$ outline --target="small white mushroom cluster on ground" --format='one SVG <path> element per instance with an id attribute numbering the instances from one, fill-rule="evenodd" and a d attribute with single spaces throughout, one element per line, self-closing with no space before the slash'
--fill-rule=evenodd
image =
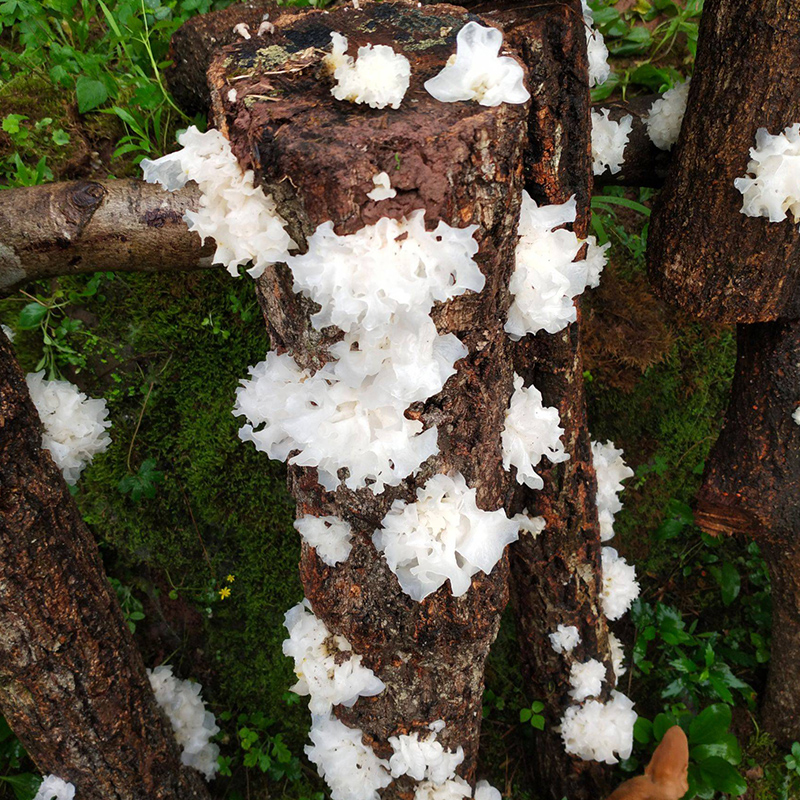
<path id="1" fill-rule="evenodd" d="M 171 666 L 163 665 L 147 671 L 157 702 L 166 714 L 171 724 L 177 741 L 182 750 L 181 760 L 183 764 L 192 767 L 202 773 L 207 781 L 214 778 L 219 768 L 218 762 L 219 746 L 209 740 L 219 732 L 214 715 L 207 710 L 201 696 L 202 688 L 199 683 L 179 679 L 174 676 Z"/>
<path id="2" fill-rule="evenodd" d="M 62 380 L 45 380 L 43 371 L 26 375 L 27 386 L 44 428 L 41 447 L 49 451 L 57 467 L 61 470 L 66 482 L 71 485 L 76 484 L 82 471 L 98 453 L 104 452 L 112 442 L 107 430 L 111 425 L 105 399 L 90 399 L 72 383 Z"/>

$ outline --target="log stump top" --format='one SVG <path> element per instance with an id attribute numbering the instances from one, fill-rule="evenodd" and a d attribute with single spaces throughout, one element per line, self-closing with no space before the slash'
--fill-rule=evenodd
<path id="1" fill-rule="evenodd" d="M 426 217 L 461 227 L 477 222 L 491 228 L 494 218 L 473 219 L 475 183 L 506 181 L 510 178 L 475 158 L 475 153 L 490 150 L 489 145 L 508 136 L 507 128 L 524 125 L 528 104 L 485 107 L 471 101 L 442 104 L 427 93 L 422 84 L 439 72 L 456 49 L 456 35 L 466 22 L 479 19 L 454 6 L 421 7 L 413 2 L 365 3 L 359 10 L 351 6 L 278 19 L 275 33 L 242 41 L 223 49 L 208 70 L 215 124 L 227 134 L 242 165 L 255 171 L 256 179 L 281 200 L 294 193 L 301 207 L 294 216 L 304 217 L 309 226 L 299 233 L 301 242 L 318 224 L 331 219 L 338 234 L 351 233 L 384 217 L 400 218 L 415 209 L 426 208 Z M 399 109 L 378 109 L 335 99 L 330 92 L 334 82 L 321 63 L 331 48 L 331 35 L 335 31 L 348 37 L 348 54 L 354 57 L 359 46 L 385 44 L 406 57 L 411 65 L 411 84 Z M 397 197 L 375 202 L 366 196 L 374 188 L 373 175 L 388 172 Z M 281 191 L 289 181 L 294 192 Z"/>

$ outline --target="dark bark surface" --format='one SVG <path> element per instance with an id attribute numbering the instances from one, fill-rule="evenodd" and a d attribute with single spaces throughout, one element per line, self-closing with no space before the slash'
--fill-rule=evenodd
<path id="1" fill-rule="evenodd" d="M 440 333 L 455 333 L 471 350 L 442 392 L 413 413 L 427 425 L 438 424 L 440 454 L 426 462 L 418 476 L 377 496 L 368 490 L 324 492 L 317 483 L 315 470 L 290 467 L 290 487 L 303 514 L 337 514 L 351 523 L 355 536 L 351 557 L 334 568 L 328 567 L 304 544 L 300 574 L 311 605 L 332 631 L 343 634 L 388 687 L 382 694 L 335 711 L 347 724 L 361 728 L 381 757 L 389 756 L 388 736 L 411 731 L 441 717 L 448 725 L 438 738 L 447 747 L 463 746 L 467 757 L 458 772 L 470 781 L 474 778 L 480 722 L 484 662 L 507 600 L 507 564 L 504 558 L 489 576 L 478 574 L 466 595 L 453 599 L 448 584 L 419 604 L 408 598 L 370 540 L 395 497 L 413 501 L 415 489 L 436 473 L 458 469 L 477 490 L 479 506 L 489 511 L 503 507 L 509 480 L 502 467 L 500 436 L 513 382 L 508 341 L 502 329 L 501 308 L 506 307 L 521 189 L 527 109 L 523 104 L 486 108 L 473 103 L 438 104 L 421 85 L 440 70 L 455 47 L 455 34 L 468 19 L 460 8 L 444 5 L 419 9 L 416 3 L 382 3 L 307 14 L 278 25 L 268 50 L 254 42 L 243 42 L 228 48 L 209 70 L 218 127 L 228 132 L 239 159 L 276 198 L 294 239 L 300 242 L 323 221 L 332 220 L 337 234 L 352 233 L 386 215 L 397 219 L 415 209 L 425 209 L 430 228 L 439 220 L 460 227 L 478 222 L 479 266 L 488 280 L 482 293 L 459 297 L 434 309 L 433 316 Z M 333 100 L 328 79 L 320 75 L 320 57 L 328 49 L 332 29 L 348 36 L 351 54 L 362 44 L 389 44 L 411 60 L 412 83 L 400 110 L 376 110 Z M 257 286 L 274 346 L 288 350 L 302 366 L 317 367 L 325 361 L 329 339 L 310 328 L 308 303 L 293 295 L 285 265 L 266 271 Z M 367 198 L 374 173 L 388 171 L 398 196 L 378 203 Z M 411 796 L 414 787 L 401 780 L 384 792 L 384 797 Z M 237 101 L 227 101 L 231 84 L 237 88 Z"/>
<path id="2" fill-rule="evenodd" d="M 186 210 L 196 208 L 201 193 L 193 182 L 178 192 L 169 193 L 156 186 L 133 180 L 100 182 L 81 181 L 49 184 L 0 192 L 0 293 L 7 292 L 29 281 L 57 276 L 106 270 L 121 271 L 161 271 L 208 268 L 212 266 L 213 241 L 202 245 L 197 234 L 189 232 L 182 218 Z"/>
<path id="3" fill-rule="evenodd" d="M 800 403 L 800 321 L 781 322 L 739 326 L 737 366 L 725 425 L 708 461 L 704 481 L 697 498 L 696 522 L 712 534 L 737 533 L 753 536 L 760 545 L 772 577 L 773 618 L 771 666 L 762 716 L 764 727 L 780 741 L 788 744 L 800 738 L 800 520 L 800 427 L 791 416 Z"/>
<path id="4" fill-rule="evenodd" d="M 702 17 L 696 65 L 681 137 L 673 152 L 673 166 L 653 213 L 647 250 L 651 281 L 664 299 L 675 302 L 696 316 L 714 321 L 748 323 L 800 316 L 800 232 L 792 215 L 779 224 L 741 214 L 742 198 L 733 181 L 746 173 L 757 130 L 763 126 L 776 135 L 795 122 L 800 104 L 800 6 L 791 0 L 708 0 Z"/>
<path id="5" fill-rule="evenodd" d="M 97 547 L 49 453 L 41 448 L 41 424 L 7 338 L 0 335 L 0 710 L 42 773 L 53 773 L 75 785 L 80 800 L 206 800 L 209 796 L 201 774 L 180 764 L 180 751 L 170 725 L 156 704 L 143 664 L 102 567 Z"/>
<path id="6" fill-rule="evenodd" d="M 564 795 L 574 800 L 592 800 L 602 794 L 604 771 L 600 765 L 567 756 L 560 735 L 554 732 L 568 703 L 570 659 L 596 658 L 610 665 L 607 624 L 599 604 L 601 546 L 595 499 L 596 483 L 587 424 L 579 323 L 574 323 L 558 334 L 528 336 L 512 347 L 515 371 L 542 391 L 544 405 L 558 407 L 569 461 L 553 466 L 544 458 L 538 470 L 545 483 L 542 491 L 517 490 L 514 511 L 526 508 L 532 515 L 545 517 L 547 527 L 536 539 L 525 533 L 511 548 L 512 589 L 526 690 L 530 697 L 546 702 L 547 728 L 538 734 L 530 755 L 530 767 L 545 796 L 560 800 Z M 584 25 L 579 2 L 503 11 L 496 16 L 504 24 L 509 40 L 522 52 L 531 75 L 532 99 L 525 164 L 526 189 L 539 204 L 563 203 L 575 194 L 578 210 L 575 232 L 586 237 L 590 215 L 591 175 L 590 108 Z M 552 650 L 548 636 L 560 624 L 577 626 L 583 641 L 568 658 Z M 610 686 L 614 677 L 609 667 Z"/>

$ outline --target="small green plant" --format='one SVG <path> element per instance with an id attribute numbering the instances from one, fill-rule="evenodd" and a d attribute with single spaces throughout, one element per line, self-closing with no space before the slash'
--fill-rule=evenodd
<path id="1" fill-rule="evenodd" d="M 131 633 L 135 633 L 136 629 L 136 623 L 145 619 L 143 605 L 139 599 L 134 595 L 131 587 L 124 584 L 116 578 L 109 577 L 109 581 L 114 589 L 119 601 L 123 615 Z"/>
<path id="2" fill-rule="evenodd" d="M 658 744 L 668 729 L 674 725 L 681 725 L 689 741 L 690 759 L 688 776 L 689 788 L 684 800 L 696 797 L 709 800 L 719 793 L 737 797 L 747 791 L 747 784 L 737 769 L 742 759 L 741 749 L 735 736 L 729 732 L 731 721 L 731 709 L 727 704 L 719 703 L 707 707 L 695 717 L 683 706 L 674 706 L 670 711 L 657 715 L 652 722 L 641 717 L 637 720 L 634 731 L 635 740 L 641 745 Z"/>
<path id="3" fill-rule="evenodd" d="M 484 693 L 483 700 L 482 714 L 483 718 L 487 718 L 493 711 L 503 711 L 505 708 L 505 699 L 501 696 L 496 695 L 491 689 L 487 689 Z"/>
<path id="4" fill-rule="evenodd" d="M 133 502 L 138 503 L 142 498 L 153 499 L 156 495 L 157 485 L 164 482 L 164 474 L 156 469 L 156 459 L 146 459 L 140 466 L 137 473 L 124 476 L 119 482 L 118 487 L 120 492 L 130 495 Z"/>
<path id="5" fill-rule="evenodd" d="M 541 713 L 544 709 L 544 703 L 537 700 L 531 703 L 530 707 L 522 708 L 520 711 L 519 718 L 521 723 L 529 723 L 534 729 L 543 730 L 545 725 L 545 718 Z"/>
<path id="6" fill-rule="evenodd" d="M 4 786 L 8 787 L 16 800 L 32 800 L 36 793 L 41 780 L 39 776 L 27 770 L 29 763 L 27 755 L 23 747 L 8 725 L 4 718 L 0 717 L 0 790 Z"/>

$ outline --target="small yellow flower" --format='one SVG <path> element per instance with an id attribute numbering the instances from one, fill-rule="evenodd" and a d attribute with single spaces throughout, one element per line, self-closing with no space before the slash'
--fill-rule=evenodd
<path id="1" fill-rule="evenodd" d="M 225 599 L 231 595 L 231 590 L 229 587 L 225 587 L 218 591 L 220 592 L 219 593 L 220 599 Z"/>
<path id="2" fill-rule="evenodd" d="M 229 583 L 233 583 L 235 580 L 235 576 L 234 574 L 231 574 L 227 575 L 226 579 Z"/>

